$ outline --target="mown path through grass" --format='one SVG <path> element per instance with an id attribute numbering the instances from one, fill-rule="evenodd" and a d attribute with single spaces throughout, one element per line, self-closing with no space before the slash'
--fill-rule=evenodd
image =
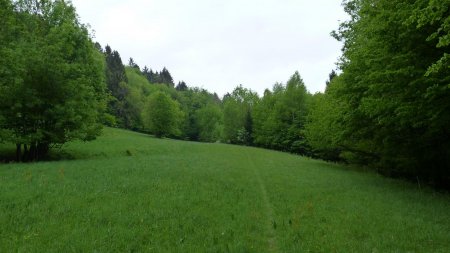
<path id="1" fill-rule="evenodd" d="M 247 149 L 245 152 L 247 159 L 249 168 L 254 172 L 254 175 L 258 183 L 260 189 L 261 195 L 266 211 L 267 219 L 266 223 L 267 223 L 268 248 L 269 252 L 278 252 L 278 249 L 275 228 L 276 228 L 276 224 L 273 213 L 273 209 L 269 200 L 267 193 L 266 187 L 264 182 L 261 178 L 259 171 L 256 167 L 251 156 L 250 157 L 249 153 Z"/>

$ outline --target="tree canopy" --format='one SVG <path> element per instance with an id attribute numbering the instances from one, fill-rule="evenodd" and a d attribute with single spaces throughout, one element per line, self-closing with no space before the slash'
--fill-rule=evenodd
<path id="1" fill-rule="evenodd" d="M 51 145 L 62 144 L 73 139 L 92 140 L 100 133 L 101 126 L 99 122 L 105 109 L 106 93 L 104 78 L 104 65 L 102 56 L 95 47 L 89 36 L 87 28 L 79 22 L 75 10 L 71 4 L 64 1 L 53 1 L 34 0 L 30 1 L 1 1 L 2 22 L 7 23 L 1 26 L 0 69 L 2 76 L 0 80 L 0 118 L 3 131 L 2 139 L 17 144 L 17 160 L 25 159 L 33 160 L 45 155 Z M 22 145 L 25 151 L 22 155 Z"/>
<path id="2" fill-rule="evenodd" d="M 448 124 L 450 120 L 450 102 L 449 25 L 449 1 L 438 1 L 418 0 L 414 1 L 394 0 L 357 0 L 344 2 L 344 7 L 352 19 L 341 24 L 339 30 L 333 33 L 336 38 L 344 42 L 342 61 L 340 63 L 341 75 L 330 82 L 332 89 L 328 90 L 321 104 L 317 106 L 310 119 L 313 125 L 328 123 L 335 133 L 329 134 L 329 128 L 309 128 L 310 137 L 316 139 L 319 133 L 337 145 L 342 151 L 341 156 L 348 161 L 370 165 L 387 174 L 417 177 L 437 181 L 449 181 L 450 153 L 450 136 Z M 329 106 L 338 106 L 330 109 L 336 112 L 338 118 L 321 113 Z M 313 145 L 319 150 L 323 150 L 322 144 L 317 143 Z"/>
<path id="3" fill-rule="evenodd" d="M 152 94 L 145 105 L 143 112 L 143 121 L 144 125 L 150 132 L 154 134 L 158 137 L 173 136 L 180 136 L 180 122 L 182 118 L 182 113 L 177 102 L 172 99 L 166 94 L 159 91 Z"/>

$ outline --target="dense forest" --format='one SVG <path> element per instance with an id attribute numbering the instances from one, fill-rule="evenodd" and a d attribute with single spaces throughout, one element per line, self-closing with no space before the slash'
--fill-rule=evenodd
<path id="1" fill-rule="evenodd" d="M 142 69 L 131 57 L 125 65 L 118 51 L 94 42 L 85 25 L 81 24 L 71 3 L 63 0 L 50 1 L 41 0 L 21 1 L 0 0 L 0 142 L 16 144 L 16 160 L 31 161 L 44 157 L 50 148 L 77 139 L 88 141 L 98 136 L 103 125 L 150 133 L 156 136 L 206 142 L 219 142 L 268 148 L 333 161 L 367 166 L 386 175 L 406 178 L 442 186 L 449 185 L 450 178 L 450 0 L 435 1 L 423 0 L 346 0 L 342 6 L 351 18 L 343 23 L 331 35 L 343 43 L 342 54 L 337 69 L 331 71 L 325 93 L 310 94 L 298 71 L 283 83 L 277 83 L 260 95 L 240 85 L 222 97 L 203 89 L 189 86 L 183 81 L 175 83 L 168 69 L 153 70 L 145 65 Z"/>

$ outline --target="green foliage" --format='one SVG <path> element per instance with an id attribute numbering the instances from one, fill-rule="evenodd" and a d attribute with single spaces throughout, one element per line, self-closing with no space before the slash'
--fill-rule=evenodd
<path id="1" fill-rule="evenodd" d="M 244 127 L 245 113 L 242 108 L 238 102 L 232 99 L 226 99 L 224 102 L 224 140 L 229 143 L 238 143 L 237 133 Z"/>
<path id="2" fill-rule="evenodd" d="M 131 103 L 133 102 L 126 98 L 130 93 L 128 85 L 128 80 L 122 60 L 118 51 L 112 51 L 111 47 L 107 45 L 104 52 L 106 63 L 106 79 L 108 88 L 111 94 L 108 106 L 109 112 L 110 114 L 115 116 L 117 118 L 112 122 L 123 128 L 127 128 L 132 129 L 136 127 L 136 120 L 132 112 L 136 110 Z M 107 121 L 111 123 L 111 121 Z"/>
<path id="3" fill-rule="evenodd" d="M 184 81 L 181 81 L 177 84 L 176 89 L 176 90 L 181 91 L 185 91 L 189 88 L 188 87 Z"/>
<path id="4" fill-rule="evenodd" d="M 6 130 L 9 134 L 6 140 L 17 144 L 17 159 L 22 160 L 21 147 L 23 143 L 25 151 L 23 159 L 36 159 L 45 155 L 51 145 L 62 144 L 73 139 L 92 140 L 100 133 L 101 126 L 99 121 L 106 106 L 106 97 L 104 79 L 104 67 L 103 58 L 95 48 L 90 38 L 87 30 L 78 20 L 74 8 L 63 1 L 34 1 L 18 1 L 14 3 L 15 9 L 11 8 L 11 4 L 2 11 L 9 23 L 2 37 L 0 52 L 0 72 L 3 76 L 0 80 L 0 119 L 2 124 L 1 128 Z"/>
<path id="5" fill-rule="evenodd" d="M 303 133 L 311 95 L 307 91 L 305 86 L 298 72 L 295 72 L 285 86 L 278 84 L 275 85 L 272 92 L 267 90 L 260 102 L 254 109 L 254 136 L 256 144 L 265 147 L 308 155 L 309 149 Z"/>
<path id="6" fill-rule="evenodd" d="M 128 66 L 137 70 L 140 70 L 140 68 L 138 64 L 134 62 L 134 59 L 133 58 L 129 58 L 129 61 Z"/>
<path id="7" fill-rule="evenodd" d="M 222 136 L 223 120 L 223 113 L 221 109 L 218 105 L 212 104 L 208 104 L 204 107 L 203 107 L 196 111 L 196 120 L 198 125 L 199 131 L 199 140 L 206 142 L 214 142 L 220 140 Z"/>
<path id="8" fill-rule="evenodd" d="M 449 12 L 450 0 L 432 1 L 423 1 L 416 1 L 414 10 L 407 23 L 415 25 L 419 29 L 424 28 L 428 28 L 427 31 L 431 31 L 427 40 L 436 43 L 436 48 L 441 49 L 440 58 L 429 66 L 426 75 L 428 76 L 432 74 L 444 74 L 449 72 L 450 60 L 450 54 L 448 50 L 450 43 L 450 17 Z"/>
<path id="9" fill-rule="evenodd" d="M 314 155 L 326 160 L 335 161 L 341 160 L 341 152 L 343 148 L 341 142 L 340 134 L 343 132 L 343 127 L 341 123 L 345 116 L 343 113 L 345 110 L 345 104 L 336 97 L 335 93 L 339 85 L 339 77 L 334 77 L 327 87 L 327 92 L 324 94 L 318 93 L 313 96 L 313 101 L 308 115 L 304 133 L 308 144 L 312 147 Z"/>
<path id="10" fill-rule="evenodd" d="M 142 121 L 142 111 L 144 107 L 145 102 L 149 94 L 153 92 L 151 88 L 154 88 L 142 74 L 138 69 L 130 67 L 126 67 L 125 70 L 128 82 L 127 81 L 126 88 L 128 91 L 124 99 L 127 105 L 126 110 L 124 111 L 130 129 L 140 131 L 142 131 L 144 128 Z"/>
<path id="11" fill-rule="evenodd" d="M 145 128 L 158 137 L 171 136 L 178 136 L 181 134 L 180 129 L 180 119 L 182 119 L 183 115 L 178 103 L 172 99 L 166 94 L 162 92 L 155 92 L 149 96 L 148 100 L 145 105 L 142 116 Z"/>
<path id="12" fill-rule="evenodd" d="M 127 92 L 126 87 L 125 89 L 121 83 L 127 83 L 128 81 L 127 76 L 125 72 L 125 68 L 123 65 L 119 52 L 115 51 L 116 50 L 112 51 L 111 46 L 107 45 L 104 52 L 106 60 L 106 74 L 107 84 L 110 91 L 113 96 L 119 100 L 123 100 Z"/>
<path id="13" fill-rule="evenodd" d="M 259 101 L 257 93 L 245 88 L 241 85 L 236 87 L 232 93 L 225 96 L 223 100 L 224 112 L 224 138 L 225 142 L 249 145 L 253 143 L 252 130 L 253 132 L 252 121 L 252 111 L 254 107 Z"/>
<path id="14" fill-rule="evenodd" d="M 184 120 L 184 124 L 182 128 L 183 138 L 195 141 L 205 141 L 212 142 L 220 140 L 222 129 L 223 114 L 221 108 L 221 101 L 215 95 L 210 93 L 203 89 L 197 88 L 189 88 L 185 90 L 181 90 L 177 92 L 178 96 L 177 99 L 180 103 L 185 116 Z M 212 117 L 209 119 L 206 117 Z"/>
<path id="15" fill-rule="evenodd" d="M 174 86 L 174 81 L 169 71 L 164 67 L 162 71 L 160 72 L 153 72 L 150 68 L 150 71 L 145 65 L 145 67 L 142 72 L 149 82 L 155 84 L 164 84 L 168 86 L 173 88 Z M 139 68 L 136 64 L 135 66 L 134 64 L 135 68 L 139 69 Z M 187 88 L 186 84 L 184 88 Z"/>
<path id="16" fill-rule="evenodd" d="M 203 89 L 195 88 L 188 88 L 184 82 L 180 83 L 182 87 L 177 89 L 170 85 L 164 84 L 155 84 L 149 82 L 149 76 L 154 72 L 145 67 L 142 73 L 137 67 L 126 66 L 125 69 L 127 83 L 122 82 L 123 88 L 126 92 L 122 99 L 125 102 L 119 103 L 122 115 L 121 118 L 126 120 L 129 129 L 140 131 L 145 131 L 144 120 L 144 108 L 149 96 L 158 92 L 165 94 L 178 103 L 182 113 L 178 114 L 179 130 L 176 134 L 169 134 L 172 137 L 187 139 L 197 141 L 215 142 L 221 139 L 223 115 L 222 117 L 221 102 L 217 95 L 210 93 Z"/>
<path id="17" fill-rule="evenodd" d="M 174 82 L 172 77 L 169 71 L 164 67 L 160 74 L 161 82 L 162 83 L 166 84 L 171 87 L 174 87 Z"/>
<path id="18" fill-rule="evenodd" d="M 124 67 L 119 53 L 107 45 L 104 51 L 98 43 L 94 45 L 90 39 L 86 27 L 79 23 L 74 8 L 63 1 L 32 0 L 10 1 L 0 0 L 0 142 L 16 142 L 19 161 L 23 148 L 34 159 L 47 151 L 50 145 L 61 144 L 73 139 L 91 140 L 100 133 L 100 123 L 140 131 L 149 130 L 159 137 L 167 136 L 197 141 L 215 142 L 221 140 L 229 143 L 253 145 L 327 159 L 369 165 L 386 174 L 439 181 L 444 184 L 450 182 L 450 134 L 448 124 L 450 117 L 450 19 L 449 11 L 450 0 L 376 0 L 347 0 L 343 2 L 344 9 L 351 17 L 331 35 L 344 43 L 339 75 L 333 70 L 330 74 L 324 94 L 309 95 L 298 71 L 293 74 L 286 84 L 277 84 L 261 98 L 254 92 L 240 85 L 222 99 L 201 88 L 189 88 L 183 80 L 175 88 L 173 79 L 167 68 L 155 72 L 145 66 L 143 70 L 130 58 L 129 67 Z M 105 96 L 104 80 L 111 94 Z M 103 112 L 108 101 L 108 114 Z"/>
<path id="19" fill-rule="evenodd" d="M 450 182 L 448 170 L 450 166 L 450 134 L 448 126 L 450 119 L 450 72 L 448 54 L 450 48 L 448 39 L 449 29 L 448 0 L 440 1 L 416 0 L 413 4 L 400 0 L 384 0 L 378 1 L 366 0 L 344 1 L 345 10 L 353 17 L 350 21 L 342 23 L 338 32 L 334 33 L 335 37 L 344 42 L 341 80 L 334 95 L 327 96 L 346 105 L 341 113 L 340 126 L 341 130 L 337 141 L 351 156 L 363 163 L 372 165 L 388 174 L 427 178 L 437 181 Z"/>
<path id="20" fill-rule="evenodd" d="M 147 135 L 116 129 L 106 128 L 102 136 L 90 143 L 77 142 L 69 143 L 63 150 L 78 160 L 30 164 L 0 164 L 0 252 L 116 252 L 336 252 L 448 252 L 450 248 L 448 239 L 450 228 L 450 197 L 413 184 L 403 182 L 333 164 L 268 150 L 220 144 L 210 144 L 151 138 Z"/>

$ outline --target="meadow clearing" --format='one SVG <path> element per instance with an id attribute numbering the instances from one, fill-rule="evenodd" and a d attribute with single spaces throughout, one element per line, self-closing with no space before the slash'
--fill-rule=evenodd
<path id="1" fill-rule="evenodd" d="M 53 154 L 62 160 L 27 164 L 5 163 L 0 165 L 0 252 L 450 252 L 450 199 L 448 195 L 414 184 L 384 177 L 365 170 L 263 149 L 214 143 L 210 144 L 154 138 L 148 135 L 110 128 L 105 128 L 102 136 L 90 143 L 72 142 Z M 1 152 L 8 150 L 3 146 Z"/>

